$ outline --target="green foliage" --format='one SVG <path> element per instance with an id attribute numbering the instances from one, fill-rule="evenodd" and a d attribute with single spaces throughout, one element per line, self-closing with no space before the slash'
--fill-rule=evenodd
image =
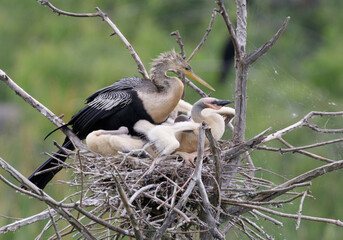
<path id="1" fill-rule="evenodd" d="M 326 1 L 310 7 L 303 6 L 273 5 L 269 1 L 255 2 L 248 6 L 248 49 L 252 51 L 271 38 L 287 15 L 292 17 L 286 31 L 274 47 L 253 66 L 249 74 L 248 90 L 247 139 L 271 126 L 275 131 L 295 122 L 312 110 L 327 111 L 339 111 L 342 104 L 343 74 L 341 66 L 343 53 L 341 28 L 343 21 L 340 1 Z M 81 19 L 59 16 L 34 1 L 2 1 L 0 9 L 0 67 L 23 88 L 58 115 L 65 114 L 64 120 L 68 121 L 75 112 L 82 107 L 84 99 L 96 90 L 124 77 L 139 75 L 136 65 L 122 43 L 116 36 L 110 37 L 111 29 L 99 19 Z M 145 0 L 115 1 L 111 0 L 95 1 L 54 1 L 61 9 L 77 12 L 93 12 L 95 6 L 99 6 L 115 23 L 132 44 L 146 66 L 161 52 L 174 48 L 178 51 L 178 46 L 168 33 L 179 29 L 189 56 L 204 34 L 209 22 L 212 10 L 216 5 L 211 1 L 169 1 Z M 62 141 L 64 135 L 56 133 L 43 143 L 42 138 L 55 127 L 35 110 L 31 108 L 1 83 L 0 88 L 0 101 L 13 103 L 20 109 L 21 115 L 14 125 L 0 131 L 0 152 L 2 157 L 27 176 L 47 158 L 39 153 L 54 151 L 52 140 Z M 234 79 L 233 69 L 226 84 L 217 82 L 223 46 L 229 36 L 221 18 L 217 15 L 212 32 L 204 46 L 191 62 L 194 71 L 218 90 L 212 96 L 228 99 L 234 99 Z M 343 199 L 341 189 L 342 173 L 336 172 L 314 181 L 311 188 L 316 200 L 306 200 L 303 214 L 339 219 L 343 214 L 341 206 Z M 336 239 L 343 234 L 342 229 L 328 225 L 303 221 L 299 230 L 295 232 L 295 220 L 283 221 L 286 227 L 278 228 L 265 221 L 264 226 L 277 239 Z M 321 164 L 305 157 L 293 158 L 292 154 L 280 155 L 254 151 L 253 156 L 257 166 L 264 167 L 290 178 Z M 16 217 L 30 216 L 46 208 L 44 204 L 16 193 L 1 183 L 0 188 L 1 215 Z M 322 136 L 305 130 L 288 135 L 287 139 L 295 145 L 327 140 Z M 44 222 L 20 229 L 16 234 L 10 233 L 5 235 L 5 239 L 34 239 L 44 226 Z M 70 172 L 59 173 L 53 185 L 47 187 L 47 192 L 57 199 L 63 199 L 65 189 L 56 183 L 58 179 L 69 178 Z M 320 154 L 340 160 L 342 145 L 338 145 L 316 150 Z M 195 102 L 199 97 L 188 87 L 186 101 Z M 339 120 L 326 119 L 318 122 L 342 128 Z M 258 176 L 280 182 L 284 180 L 262 171 Z M 298 204 L 282 206 L 285 211 L 296 213 Z M 10 220 L 0 218 L 0 226 L 7 224 Z M 229 14 L 233 18 L 235 13 L 233 8 Z M 242 236 L 235 232 L 238 240 Z"/>

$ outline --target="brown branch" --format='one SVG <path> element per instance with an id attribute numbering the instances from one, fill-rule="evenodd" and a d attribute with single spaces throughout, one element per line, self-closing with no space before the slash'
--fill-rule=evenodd
<path id="1" fill-rule="evenodd" d="M 207 39 L 212 29 L 215 17 L 218 11 L 219 10 L 215 9 L 212 12 L 211 19 L 208 27 L 204 36 L 198 45 L 192 53 L 187 60 L 189 63 L 194 56 L 200 49 L 203 45 Z"/>
<path id="2" fill-rule="evenodd" d="M 297 217 L 296 230 L 298 230 L 299 229 L 302 216 L 302 212 L 303 204 L 309 190 L 307 189 L 303 194 L 299 205 L 298 218 Z"/>
<path id="3" fill-rule="evenodd" d="M 251 209 L 255 209 L 269 213 L 274 215 L 283 217 L 296 219 L 298 218 L 298 214 L 289 214 L 276 211 L 263 207 L 254 205 L 246 204 L 236 204 L 238 205 L 247 208 Z M 338 226 L 343 227 L 343 222 L 342 222 L 339 220 L 324 218 L 310 216 L 302 215 L 301 219 L 307 220 L 321 222 L 333 224 Z"/>
<path id="4" fill-rule="evenodd" d="M 114 180 L 116 185 L 121 199 L 128 214 L 130 219 L 131 224 L 134 230 L 135 236 L 135 238 L 139 240 L 143 240 L 144 238 L 140 230 L 136 219 L 135 214 L 130 205 L 129 201 L 125 192 L 118 181 L 115 175 L 113 173 L 112 176 Z"/>
<path id="5" fill-rule="evenodd" d="M 186 57 L 185 49 L 184 48 L 184 44 L 183 44 L 181 36 L 178 30 L 175 31 L 169 34 L 172 36 L 176 36 L 176 41 L 180 47 L 180 53 L 183 59 L 187 58 Z"/>
<path id="6" fill-rule="evenodd" d="M 300 150 L 308 149 L 317 147 L 324 146 L 330 144 L 341 142 L 343 141 L 343 138 L 338 138 L 340 139 L 336 139 L 323 142 L 312 144 L 304 146 L 298 147 L 293 147 L 286 149 L 270 147 L 262 146 L 257 146 L 256 149 L 263 150 L 274 151 L 279 152 L 283 154 L 284 153 L 292 152 L 296 152 Z M 331 161 L 329 162 L 333 162 L 335 161 Z"/>
<path id="7" fill-rule="evenodd" d="M 95 238 L 88 230 L 85 226 L 84 226 L 76 219 L 74 217 L 70 212 L 66 210 L 57 202 L 43 191 L 36 186 L 10 165 L 4 160 L 0 157 L 0 164 L 3 169 L 9 173 L 18 181 L 39 196 L 41 197 L 39 197 L 33 196 L 36 198 L 44 202 L 58 213 L 65 219 L 75 228 L 87 239 L 95 240 Z"/>
<path id="8" fill-rule="evenodd" d="M 100 8 L 96 7 L 97 13 L 81 13 L 83 14 L 67 12 L 59 9 L 53 5 L 47 0 L 36 0 L 43 5 L 48 7 L 54 12 L 60 15 L 62 15 L 74 17 L 99 17 L 103 19 L 114 31 L 114 32 L 123 42 L 127 48 L 130 52 L 131 55 L 135 61 L 138 67 L 139 72 L 143 75 L 144 78 L 149 79 L 149 76 L 141 60 L 135 51 L 132 46 L 125 37 L 120 31 L 114 23 L 109 19 L 107 15 L 100 10 Z"/>
<path id="9" fill-rule="evenodd" d="M 329 163 L 334 162 L 334 160 L 329 159 L 306 151 L 301 150 L 297 150 L 299 151 L 295 151 L 297 152 L 310 157 L 322 161 Z M 278 140 L 286 146 L 290 148 L 294 148 L 294 146 L 293 146 L 286 141 L 282 138 L 280 137 Z"/>
<path id="10" fill-rule="evenodd" d="M 228 13 L 224 5 L 224 4 L 223 0 L 215 0 L 219 7 L 219 12 L 222 16 L 223 18 L 230 35 L 230 37 L 233 43 L 235 50 L 236 59 L 241 59 L 241 54 L 239 48 L 239 44 L 236 35 L 236 33 L 228 15 Z"/>
<path id="11" fill-rule="evenodd" d="M 38 101 L 31 96 L 24 90 L 19 86 L 4 72 L 0 69 L 0 80 L 2 81 L 10 88 L 19 96 L 30 105 L 37 110 L 54 124 L 58 127 L 65 126 L 60 129 L 62 130 L 62 131 L 77 147 L 82 148 L 86 148 L 85 146 L 77 136 L 67 127 L 66 128 L 65 123 L 46 107 Z"/>
<path id="12" fill-rule="evenodd" d="M 257 135 L 251 139 L 238 145 L 223 152 L 222 153 L 222 158 L 226 161 L 228 161 L 251 149 L 256 147 L 256 145 L 260 144 L 265 138 L 265 136 L 264 136 L 267 132 L 271 130 L 271 128 L 269 128 Z"/>
<path id="13" fill-rule="evenodd" d="M 288 16 L 280 28 L 274 36 L 267 42 L 262 46 L 256 50 L 252 53 L 247 56 L 246 56 L 244 60 L 246 64 L 250 64 L 254 63 L 257 59 L 263 55 L 274 45 L 286 28 L 289 20 L 290 20 L 290 17 Z"/>

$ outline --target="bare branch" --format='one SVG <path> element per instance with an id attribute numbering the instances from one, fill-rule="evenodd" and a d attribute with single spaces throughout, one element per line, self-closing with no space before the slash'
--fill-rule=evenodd
<path id="1" fill-rule="evenodd" d="M 286 29 L 288 22 L 290 19 L 289 15 L 275 35 L 271 39 L 258 49 L 256 50 L 252 53 L 247 56 L 244 60 L 246 64 L 250 64 L 254 63 L 257 59 L 263 55 L 273 46 L 284 31 Z"/>
<path id="2" fill-rule="evenodd" d="M 187 58 L 186 57 L 185 49 L 184 48 L 184 44 L 183 44 L 181 36 L 178 30 L 175 31 L 169 34 L 172 36 L 176 36 L 176 41 L 180 47 L 180 53 L 183 59 Z"/>
<path id="3" fill-rule="evenodd" d="M 235 50 L 236 59 L 242 59 L 241 52 L 240 54 L 239 46 L 240 46 L 237 40 L 236 33 L 228 15 L 228 13 L 224 5 L 224 4 L 223 0 L 215 0 L 219 7 L 219 12 L 222 16 L 223 18 L 230 35 L 232 41 L 234 46 Z"/>
<path id="4" fill-rule="evenodd" d="M 0 80 L 2 81 L 9 87 L 19 96 L 34 108 L 36 109 L 43 115 L 47 118 L 54 124 L 58 127 L 65 126 L 61 128 L 61 129 L 66 136 L 73 142 L 74 142 L 77 147 L 81 148 L 85 148 L 84 144 L 81 141 L 66 125 L 65 123 L 46 107 L 38 101 L 31 96 L 19 86 L 4 72 L 0 69 Z"/>
<path id="5" fill-rule="evenodd" d="M 200 49 L 207 39 L 212 29 L 215 17 L 218 11 L 219 10 L 215 9 L 212 12 L 211 18 L 208 28 L 206 30 L 206 32 L 204 36 L 198 45 L 192 53 L 187 60 L 187 62 L 190 62 L 191 60 L 194 56 Z"/>
<path id="6" fill-rule="evenodd" d="M 289 214 L 276 211 L 263 207 L 254 205 L 246 204 L 237 204 L 237 205 L 248 208 L 252 209 L 256 209 L 262 211 L 278 216 L 289 218 L 298 219 L 298 214 Z M 339 220 L 325 218 L 315 217 L 303 215 L 302 216 L 301 218 L 304 220 L 308 220 L 327 223 L 333 224 L 338 226 L 343 227 L 343 222 L 342 222 Z"/>
<path id="7" fill-rule="evenodd" d="M 149 76 L 141 60 L 135 51 L 132 46 L 125 37 L 120 31 L 114 23 L 109 19 L 107 15 L 100 10 L 100 8 L 96 7 L 97 13 L 81 13 L 83 14 L 67 12 L 59 9 L 53 5 L 47 0 L 36 0 L 40 3 L 45 6 L 49 7 L 54 12 L 60 15 L 62 15 L 74 17 L 100 17 L 113 29 L 115 34 L 121 39 L 130 52 L 131 55 L 135 61 L 138 67 L 139 72 L 143 75 L 144 78 L 149 79 Z"/>

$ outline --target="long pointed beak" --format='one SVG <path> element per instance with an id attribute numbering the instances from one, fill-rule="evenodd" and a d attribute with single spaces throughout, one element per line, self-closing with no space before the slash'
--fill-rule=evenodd
<path id="1" fill-rule="evenodd" d="M 224 106 L 231 103 L 234 103 L 234 101 L 230 100 L 217 100 L 213 101 L 213 105 L 214 104 L 221 106 Z"/>
<path id="2" fill-rule="evenodd" d="M 215 91 L 215 89 L 206 82 L 199 77 L 195 74 L 194 73 L 189 71 L 183 70 L 183 73 L 192 78 L 200 83 L 213 91 Z"/>

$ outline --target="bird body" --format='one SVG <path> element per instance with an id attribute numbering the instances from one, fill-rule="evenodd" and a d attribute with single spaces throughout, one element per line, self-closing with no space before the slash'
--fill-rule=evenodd
<path id="1" fill-rule="evenodd" d="M 179 101 L 183 93 L 184 87 L 182 81 L 176 77 L 168 77 L 165 72 L 172 71 L 178 74 L 182 73 L 190 76 L 204 85 L 212 89 L 213 88 L 193 73 L 188 63 L 179 55 L 174 51 L 170 51 L 162 54 L 153 62 L 150 74 L 151 79 L 144 79 L 135 77 L 131 78 L 124 78 L 107 87 L 99 90 L 86 99 L 87 105 L 74 115 L 66 125 L 71 125 L 74 133 L 81 139 L 85 139 L 89 133 L 99 129 L 108 130 L 114 130 L 123 126 L 127 127 L 130 134 L 135 135 L 133 127 L 136 122 L 142 119 L 158 124 L 166 120 L 169 114 L 175 107 Z M 66 157 L 62 157 L 60 150 L 54 157 L 50 158 L 39 167 L 28 179 L 40 188 L 43 189 L 56 173 L 60 171 L 61 167 L 55 168 L 60 161 L 65 161 Z M 74 147 L 67 136 L 62 146 L 73 151 Z M 55 169 L 38 174 L 37 173 L 51 168 Z"/>
<path id="2" fill-rule="evenodd" d="M 86 139 L 86 143 L 89 149 L 95 152 L 99 153 L 103 155 L 113 155 L 118 153 L 118 151 L 125 152 L 129 152 L 135 149 L 141 149 L 144 143 L 143 140 L 138 137 L 128 135 L 128 130 L 126 127 L 122 127 L 116 131 L 106 130 L 98 130 L 94 131 L 87 135 Z"/>
<path id="3" fill-rule="evenodd" d="M 212 134 L 216 140 L 220 139 L 223 135 L 225 131 L 225 123 L 223 115 L 233 117 L 235 112 L 233 108 L 226 107 L 225 110 L 221 110 L 223 105 L 230 103 L 233 101 L 220 100 L 213 98 L 203 98 L 194 104 L 191 111 L 192 120 L 185 122 L 178 122 L 171 125 L 154 125 L 145 120 L 141 120 L 136 123 L 134 127 L 135 131 L 142 133 L 153 143 L 159 154 L 166 155 L 176 152 L 181 152 L 192 153 L 197 151 L 199 130 L 198 129 L 203 120 L 211 127 Z M 208 145 L 208 141 L 206 138 L 205 144 Z"/>

